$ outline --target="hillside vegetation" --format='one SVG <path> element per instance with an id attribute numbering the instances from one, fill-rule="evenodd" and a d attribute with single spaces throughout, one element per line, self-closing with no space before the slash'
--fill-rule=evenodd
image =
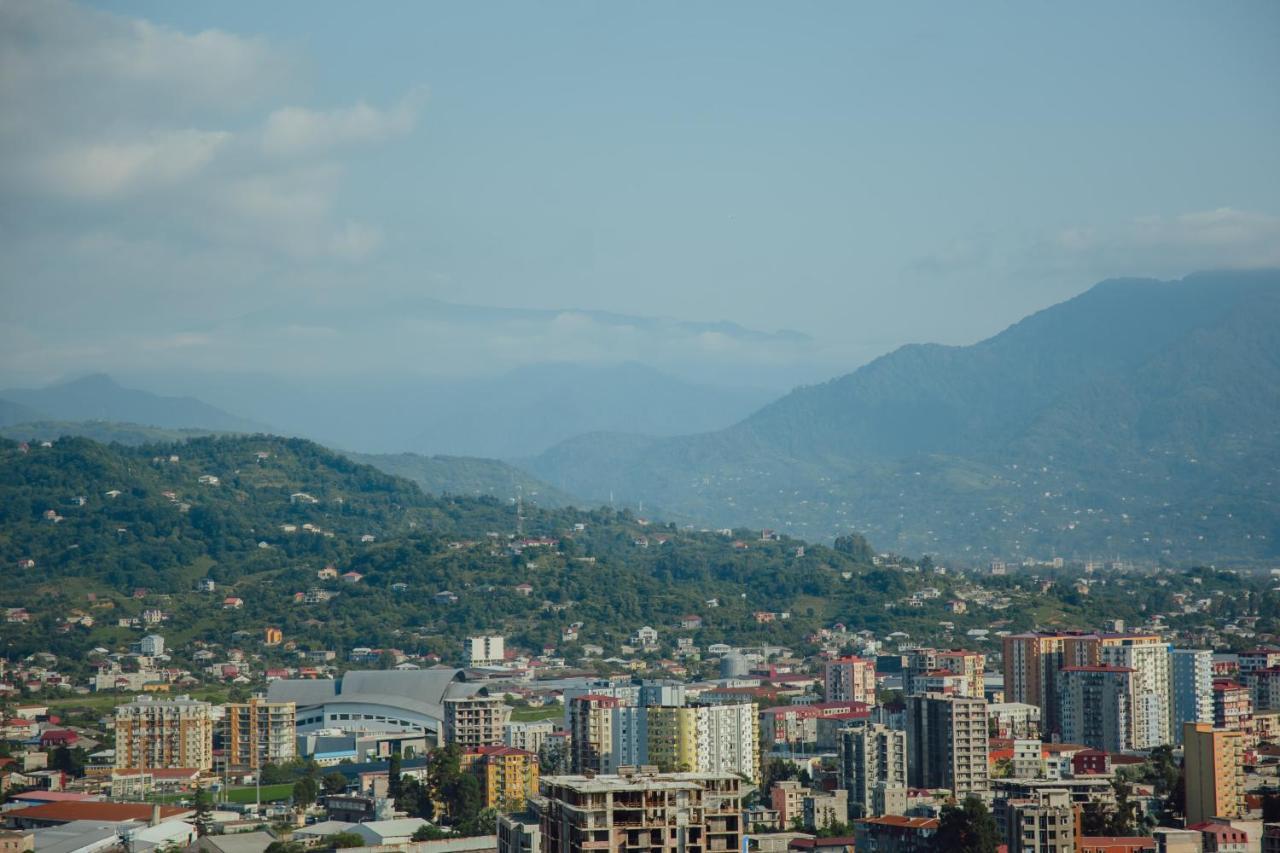
<path id="1" fill-rule="evenodd" d="M 526 502 L 521 534 L 511 503 L 488 498 L 427 496 L 415 485 L 301 439 L 230 435 L 134 448 L 69 438 L 27 448 L 0 440 L 0 561 L 8 581 L 0 591 L 0 605 L 30 611 L 31 623 L 0 623 L 0 639 L 14 656 L 44 651 L 87 663 L 93 648 L 120 649 L 146 628 L 117 626 L 150 610 L 166 614 L 159 629 L 174 649 L 190 649 L 192 641 L 251 645 L 279 663 L 298 662 L 285 648 L 263 649 L 254 642 L 266 626 L 280 627 L 299 650 L 333 650 L 340 660 L 357 645 L 458 659 L 460 637 L 479 631 L 502 631 L 514 644 L 535 650 L 552 645 L 576 662 L 591 643 L 614 655 L 643 624 L 658 628 L 667 654 L 677 636 L 692 636 L 700 648 L 716 642 L 801 644 L 809 633 L 838 621 L 882 634 L 901 630 L 913 641 L 984 646 L 968 630 L 1026 629 L 1038 624 L 1089 627 L 1104 615 L 1138 622 L 1150 608 L 1172 608 L 1174 591 L 1235 590 L 1217 600 L 1227 609 L 1258 610 L 1254 580 L 1215 572 L 1134 587 L 1123 577 L 1081 596 L 1068 582 L 1045 588 L 1010 577 L 982 581 L 897 559 L 873 564 L 872 549 L 860 536 L 844 536 L 832 548 L 746 530 L 708 531 L 660 525 L 614 510 L 548 509 Z M 968 613 L 952 614 L 945 604 L 956 597 L 969 600 Z M 325 568 L 360 574 L 358 581 L 317 575 Z M 703 619 L 699 630 L 678 627 L 689 613 Z M 199 592 L 197 580 L 215 580 L 217 592 Z M 223 607 L 228 596 L 243 601 L 237 609 Z M 576 623 L 576 638 L 562 633 Z"/>

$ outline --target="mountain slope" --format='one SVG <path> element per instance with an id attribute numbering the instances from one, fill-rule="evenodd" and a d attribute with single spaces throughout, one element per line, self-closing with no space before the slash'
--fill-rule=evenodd
<path id="1" fill-rule="evenodd" d="M 1123 555 L 1156 559 L 1262 559 L 1280 554 L 1280 431 L 1280 274 L 1272 272 L 1198 274 L 1179 281 L 1121 280 L 1105 282 L 1076 298 L 1033 315 L 986 341 L 967 347 L 910 345 L 829 383 L 798 389 L 729 429 L 690 437 L 644 440 L 585 436 L 552 449 L 528 464 L 532 473 L 576 494 L 598 498 L 610 492 L 718 523 L 729 516 L 821 538 L 856 528 L 884 547 L 960 555 Z"/>
<path id="2" fill-rule="evenodd" d="M 233 415 L 192 397 L 166 397 L 123 387 L 104 374 L 95 374 L 40 389 L 13 389 L 0 392 L 0 397 L 43 413 L 44 417 L 27 417 L 22 420 L 91 421 L 95 420 L 131 423 L 170 429 L 191 428 L 215 431 L 266 432 L 265 426 Z"/>
<path id="3" fill-rule="evenodd" d="M 0 399 L 0 427 L 6 427 L 11 425 L 34 421 L 44 418 L 44 414 L 29 406 L 7 400 Z"/>
<path id="4" fill-rule="evenodd" d="M 518 489 L 527 501 L 545 507 L 564 507 L 583 504 L 571 496 L 540 481 L 520 469 L 499 460 L 467 457 L 427 456 L 409 453 L 395 454 L 364 454 L 348 453 L 349 458 L 390 474 L 413 481 L 428 494 L 464 496 L 487 496 L 506 501 L 514 498 Z"/>

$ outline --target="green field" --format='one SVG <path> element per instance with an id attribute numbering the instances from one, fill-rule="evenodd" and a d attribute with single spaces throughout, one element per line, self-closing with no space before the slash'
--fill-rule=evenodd
<path id="1" fill-rule="evenodd" d="M 261 787 L 261 801 L 265 803 L 287 800 L 292 796 L 293 785 L 289 783 L 265 785 Z M 227 789 L 221 793 L 220 798 L 223 802 L 246 803 L 254 803 L 256 798 L 256 788 L 249 787 Z"/>
<path id="2" fill-rule="evenodd" d="M 510 720 L 520 722 L 528 722 L 559 718 L 563 715 L 564 709 L 558 705 L 549 705 L 541 707 L 514 708 Z"/>

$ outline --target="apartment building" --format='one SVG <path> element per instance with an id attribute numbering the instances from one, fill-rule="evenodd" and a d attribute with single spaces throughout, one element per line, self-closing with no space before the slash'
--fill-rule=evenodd
<path id="1" fill-rule="evenodd" d="M 582 853 L 600 850 L 643 850 L 647 853 L 734 853 L 742 848 L 741 780 L 731 774 L 665 773 L 638 773 L 625 775 L 581 776 L 546 776 L 540 781 L 541 796 L 530 804 L 539 817 L 542 849 L 559 853 Z"/>
<path id="2" fill-rule="evenodd" d="M 1176 744 L 1181 744 L 1185 723 L 1213 723 L 1213 684 L 1212 651 L 1205 649 L 1173 649 L 1170 653 L 1170 682 L 1171 734 Z"/>
<path id="3" fill-rule="evenodd" d="M 539 778 L 539 762 L 536 753 L 503 745 L 465 748 L 460 757 L 461 770 L 474 774 L 480 782 L 484 807 L 498 809 L 502 811 L 518 811 L 524 808 L 527 800 L 538 792 Z"/>
<path id="4" fill-rule="evenodd" d="M 570 742 L 569 766 L 576 773 L 603 773 L 607 771 L 613 753 L 612 732 L 612 710 L 623 706 L 622 701 L 616 697 L 588 694 L 571 699 L 568 710 Z"/>
<path id="5" fill-rule="evenodd" d="M 296 704 L 292 702 L 272 702 L 261 696 L 256 696 L 244 703 L 230 703 L 224 706 L 225 713 L 220 725 L 222 735 L 221 744 L 228 769 L 234 772 L 254 772 L 266 764 L 281 764 L 294 758 L 296 754 Z"/>
<path id="6" fill-rule="evenodd" d="M 469 636 L 464 642 L 464 656 L 469 667 L 488 667 L 502 665 L 505 661 L 504 637 L 495 635 Z"/>
<path id="7" fill-rule="evenodd" d="M 837 745 L 838 785 L 848 792 L 849 817 L 877 817 L 885 813 L 876 807 L 877 784 L 884 792 L 907 788 L 907 733 L 877 724 L 842 729 L 839 734 Z M 882 795 L 879 799 L 883 808 L 886 797 Z"/>
<path id="8" fill-rule="evenodd" d="M 1203 723 L 1186 723 L 1183 734 L 1186 787 L 1185 824 L 1189 827 L 1215 817 L 1230 818 L 1242 818 L 1245 814 L 1245 785 L 1243 763 L 1244 738 L 1240 732 L 1222 730 Z"/>
<path id="9" fill-rule="evenodd" d="M 116 768 L 136 770 L 153 769 L 188 768 L 206 771 L 213 767 L 213 719 L 211 703 L 189 699 L 186 695 L 160 701 L 149 696 L 141 696 L 130 703 L 115 708 L 115 734 Z"/>
<path id="10" fill-rule="evenodd" d="M 444 734 L 446 743 L 457 744 L 463 748 L 502 745 L 506 725 L 509 721 L 512 709 L 496 697 L 479 696 L 445 698 L 442 703 L 444 708 Z"/>
<path id="11" fill-rule="evenodd" d="M 876 674 L 874 661 L 853 656 L 826 661 L 824 669 L 825 702 L 859 702 L 869 705 L 875 705 Z"/>
<path id="12" fill-rule="evenodd" d="M 1108 752 L 1118 752 L 1134 748 L 1133 727 L 1135 674 L 1133 668 L 1107 665 L 1065 666 L 1060 672 L 1059 729 L 1064 742 L 1083 745 Z"/>
<path id="13" fill-rule="evenodd" d="M 1097 640 L 1096 660 L 1091 663 L 1129 668 L 1133 671 L 1132 682 L 1131 744 L 1133 749 L 1143 750 L 1172 742 L 1170 699 L 1170 663 L 1169 646 L 1158 635 L 1150 634 L 1127 633 L 1100 635 Z"/>
<path id="14" fill-rule="evenodd" d="M 1078 666 L 1098 662 L 1091 659 L 1091 641 L 1095 639 L 1093 635 L 1074 633 L 1029 633 L 1003 637 L 1002 643 L 1005 701 L 1033 705 L 1041 709 L 1042 732 L 1047 735 L 1060 734 L 1058 703 L 1060 695 L 1058 684 L 1059 673 L 1064 666 Z"/>
<path id="15" fill-rule="evenodd" d="M 1004 831 L 1009 853 L 1075 853 L 1075 811 L 1070 793 L 1062 788 L 1037 791 L 1034 797 L 1009 801 L 1005 804 L 1004 815 L 1006 819 Z"/>
<path id="16" fill-rule="evenodd" d="M 906 731 L 909 784 L 913 787 L 950 789 L 957 797 L 988 791 L 989 786 L 988 757 L 987 703 L 981 699 L 933 694 L 906 697 Z"/>

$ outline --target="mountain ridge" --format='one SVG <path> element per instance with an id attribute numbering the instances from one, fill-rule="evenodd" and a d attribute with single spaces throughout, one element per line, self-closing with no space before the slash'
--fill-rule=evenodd
<path id="1" fill-rule="evenodd" d="M 607 440 L 598 434 L 563 443 L 525 464 L 533 474 L 583 497 L 600 499 L 606 491 L 715 523 L 729 516 L 819 539 L 853 528 L 898 551 L 1005 556 L 1060 550 L 1077 555 L 1115 550 L 1160 560 L 1212 557 L 1212 537 L 1187 540 L 1156 503 L 1199 516 L 1226 502 L 1254 520 L 1249 532 L 1224 523 L 1234 540 L 1219 557 L 1269 558 L 1280 535 L 1280 513 L 1264 488 L 1280 463 L 1280 443 L 1270 425 L 1280 418 L 1280 359 L 1270 324 L 1280 322 L 1280 274 L 1274 271 L 1199 273 L 1171 283 L 1144 279 L 1108 280 L 1065 302 L 1028 316 L 996 335 L 968 347 L 910 344 L 826 383 L 798 388 L 725 430 L 678 438 Z M 971 483 L 950 496 L 950 504 L 901 483 L 921 459 L 946 483 Z M 1261 475 L 1244 506 L 1197 489 Z M 1071 516 L 1102 504 L 1117 532 L 1100 529 L 1081 536 Z M 1117 501 L 1141 502 L 1138 484 L 1160 498 L 1139 515 L 1149 530 L 1127 530 L 1135 516 Z M 1242 433 L 1219 406 L 1247 408 L 1251 429 Z M 1236 433 L 1237 456 L 1217 454 L 1215 441 Z M 1196 459 L 1200 470 L 1183 471 L 1169 454 Z M 1114 470 L 1099 470 L 1090 457 L 1102 454 Z M 1026 475 L 1028 465 L 1044 468 L 1040 478 Z M 1114 412 L 1120 427 L 1108 427 L 1106 412 Z M 941 518 L 949 531 L 931 529 Z M 1189 387 L 1182 375 L 1201 377 Z M 977 500 L 981 512 L 962 505 Z"/>

